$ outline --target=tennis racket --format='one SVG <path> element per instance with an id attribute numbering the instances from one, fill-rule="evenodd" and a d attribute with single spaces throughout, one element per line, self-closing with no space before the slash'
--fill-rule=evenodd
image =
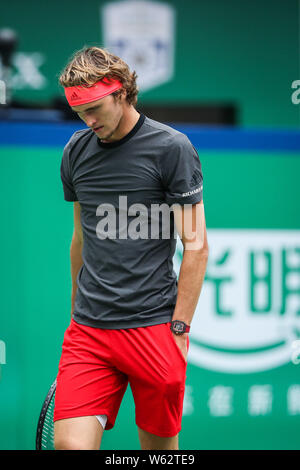
<path id="1" fill-rule="evenodd" d="M 56 379 L 51 386 L 45 399 L 41 410 L 38 422 L 36 436 L 36 450 L 55 450 L 54 445 L 54 423 L 53 421 L 54 403 L 56 387 Z"/>

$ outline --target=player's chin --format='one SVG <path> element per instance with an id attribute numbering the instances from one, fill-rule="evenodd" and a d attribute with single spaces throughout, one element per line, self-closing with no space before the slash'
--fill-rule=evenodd
<path id="1" fill-rule="evenodd" d="M 97 134 L 101 140 L 105 142 L 106 141 L 110 142 L 114 139 L 111 138 L 114 136 L 114 132 L 106 132 L 105 134 L 101 133 Z"/>

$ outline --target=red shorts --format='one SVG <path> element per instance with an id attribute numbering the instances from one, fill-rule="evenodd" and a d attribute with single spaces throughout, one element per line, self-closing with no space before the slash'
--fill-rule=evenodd
<path id="1" fill-rule="evenodd" d="M 137 426 L 150 433 L 163 437 L 175 436 L 181 430 L 181 424 L 187 364 L 171 332 L 169 323 L 137 328 L 113 330 L 89 327 L 76 323 L 73 318 L 65 333 L 58 373 L 55 400 L 54 421 L 74 417 L 99 415 L 103 414 L 107 415 L 106 429 L 111 429 L 114 425 L 121 402 L 129 381 L 132 390 L 135 406 L 135 416 Z"/>

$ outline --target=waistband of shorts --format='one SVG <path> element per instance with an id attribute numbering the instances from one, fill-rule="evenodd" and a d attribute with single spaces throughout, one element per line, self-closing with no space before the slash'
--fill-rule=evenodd
<path id="1" fill-rule="evenodd" d="M 91 319 L 78 313 L 74 312 L 73 316 L 73 320 L 77 323 L 86 326 L 102 329 L 109 329 L 113 330 L 120 329 L 128 329 L 144 327 L 157 325 L 170 322 L 172 319 L 174 308 L 171 312 L 170 310 L 161 312 L 160 316 L 158 317 L 129 322 L 127 321 L 121 322 L 94 320 Z"/>

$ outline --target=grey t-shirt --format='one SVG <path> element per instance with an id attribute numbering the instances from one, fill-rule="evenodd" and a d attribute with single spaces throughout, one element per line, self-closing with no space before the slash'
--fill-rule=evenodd
<path id="1" fill-rule="evenodd" d="M 173 212 L 154 212 L 153 207 L 170 207 L 174 204 L 193 204 L 202 201 L 203 181 L 201 165 L 197 152 L 187 137 L 173 128 L 141 115 L 132 131 L 119 141 L 111 143 L 102 143 L 91 129 L 80 130 L 74 133 L 64 149 L 61 165 L 61 177 L 66 201 L 79 201 L 81 209 L 81 223 L 83 231 L 83 264 L 77 276 L 77 288 L 74 311 L 74 321 L 88 326 L 111 329 L 135 328 L 168 322 L 172 318 L 177 296 L 177 277 L 173 267 L 173 258 L 176 247 L 176 234 Z"/>

